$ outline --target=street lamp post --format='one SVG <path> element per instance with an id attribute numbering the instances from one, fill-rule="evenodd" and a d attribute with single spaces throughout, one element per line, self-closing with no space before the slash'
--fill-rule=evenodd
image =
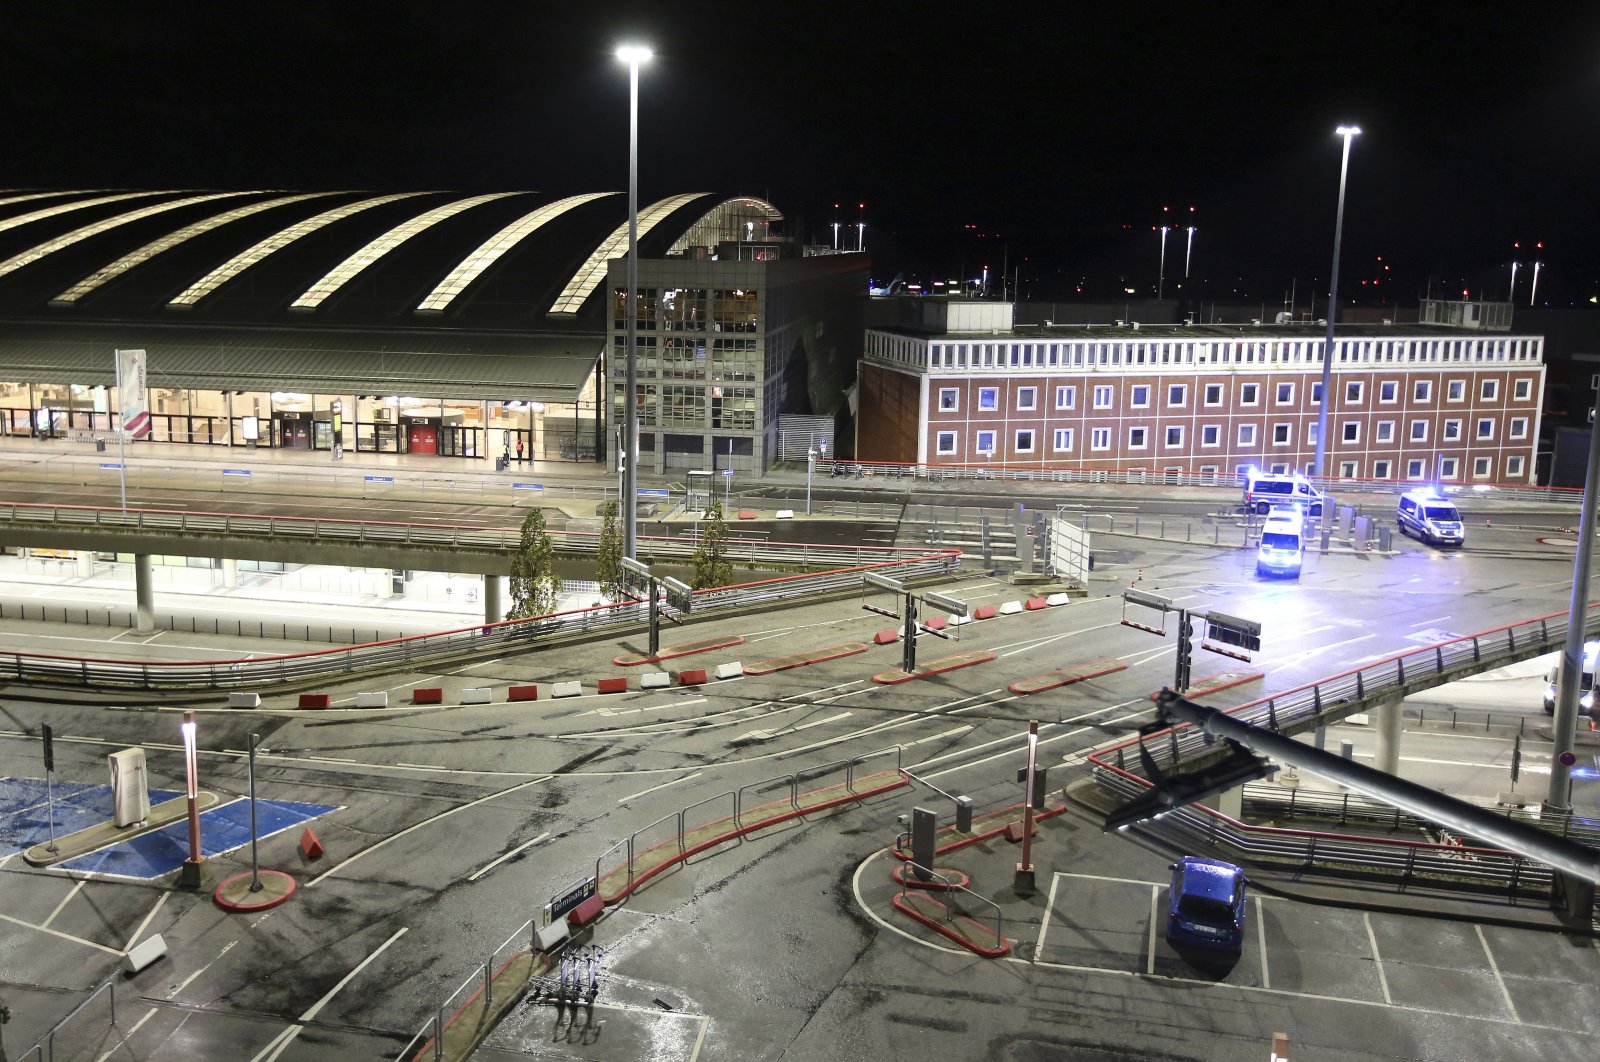
<path id="1" fill-rule="evenodd" d="M 813 447 L 808 450 L 808 464 L 806 506 L 806 515 L 812 515 L 812 480 L 816 461 L 819 455 L 819 448 Z M 820 453 L 825 455 L 826 449 L 826 444 L 822 442 Z"/>
<path id="2" fill-rule="evenodd" d="M 181 868 L 180 885 L 185 888 L 199 889 L 204 883 L 204 857 L 202 853 L 198 805 L 196 726 L 194 711 L 186 711 L 181 726 L 186 772 L 186 792 L 188 816 L 188 837 L 190 853 Z"/>
<path id="3" fill-rule="evenodd" d="M 1325 475 L 1329 413 L 1332 402 L 1331 372 L 1337 304 L 1337 294 L 1346 182 L 1352 138 L 1361 133 L 1360 127 L 1340 125 L 1335 132 L 1343 138 L 1343 144 L 1335 229 L 1325 345 L 1323 353 L 1321 401 L 1319 407 L 1316 446 L 1312 476 Z"/>
<path id="4" fill-rule="evenodd" d="M 1164 286 L 1164 274 L 1165 248 L 1169 227 L 1164 225 L 1159 227 L 1160 237 L 1160 254 L 1158 272 L 1158 302 L 1163 298 Z"/>
<path id="5" fill-rule="evenodd" d="M 619 455 L 625 463 L 622 482 L 623 556 L 636 560 L 638 435 L 637 408 L 637 303 L 638 287 L 637 202 L 638 156 L 637 133 L 639 66 L 651 57 L 651 49 L 636 45 L 625 45 L 617 49 L 616 56 L 628 65 L 630 90 L 629 136 L 627 302 L 626 327 L 626 375 L 624 407 L 625 450 Z"/>

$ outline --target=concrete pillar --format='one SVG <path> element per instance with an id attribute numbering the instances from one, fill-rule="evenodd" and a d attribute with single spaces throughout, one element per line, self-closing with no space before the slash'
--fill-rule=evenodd
<path id="1" fill-rule="evenodd" d="M 1243 785 L 1223 791 L 1212 802 L 1213 809 L 1228 817 L 1237 821 L 1242 820 L 1243 798 Z"/>
<path id="2" fill-rule="evenodd" d="M 151 633 L 154 629 L 153 602 L 153 584 L 150 554 L 136 554 L 134 558 L 136 610 L 136 633 Z"/>
<path id="3" fill-rule="evenodd" d="M 86 550 L 80 550 L 75 552 L 76 574 L 79 578 L 87 578 L 93 575 L 94 552 Z"/>
<path id="4" fill-rule="evenodd" d="M 233 558 L 221 558 L 222 584 L 225 588 L 236 588 L 238 584 L 238 573 L 237 560 Z"/>
<path id="5" fill-rule="evenodd" d="M 1382 701 L 1378 706 L 1375 757 L 1373 766 L 1382 771 L 1398 776 L 1404 697 L 1397 695 Z"/>
<path id="6" fill-rule="evenodd" d="M 495 623 L 504 620 L 504 610 L 501 591 L 502 576 L 485 574 L 483 578 L 483 589 L 484 617 L 486 623 Z"/>

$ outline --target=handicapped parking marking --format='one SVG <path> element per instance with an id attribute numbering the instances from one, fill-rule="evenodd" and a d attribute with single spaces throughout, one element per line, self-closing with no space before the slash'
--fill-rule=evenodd
<path id="1" fill-rule="evenodd" d="M 59 864 L 59 869 L 143 880 L 158 877 L 178 870 L 188 856 L 188 822 L 181 820 L 163 828 Z M 212 857 L 227 854 L 250 843 L 250 805 L 248 800 L 238 799 L 200 813 L 202 855 Z M 337 809 L 337 806 L 257 799 L 258 841 L 294 828 Z"/>
<path id="2" fill-rule="evenodd" d="M 112 819 L 111 786 L 63 781 L 54 783 L 54 807 L 52 815 L 47 799 L 44 779 L 7 777 L 0 779 L 0 859 L 49 840 L 52 825 L 57 838 Z M 151 803 L 158 803 L 180 795 L 177 791 L 150 790 Z"/>

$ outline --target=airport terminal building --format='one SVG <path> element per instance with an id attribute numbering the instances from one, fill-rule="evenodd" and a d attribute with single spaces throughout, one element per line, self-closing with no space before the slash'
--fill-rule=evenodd
<path id="1" fill-rule="evenodd" d="M 1314 461 L 1326 328 L 1314 322 L 1144 326 L 1126 321 L 1108 325 L 1019 325 L 1007 303 L 918 300 L 895 327 L 868 328 L 858 375 L 856 455 L 862 460 L 926 465 L 1199 473 L 1231 476 L 1250 465 L 1273 472 L 1308 471 Z M 1542 337 L 1469 324 L 1338 325 L 1334 343 L 1327 474 L 1346 479 L 1524 484 L 1533 483 L 1545 371 Z M 1463 304 L 1423 305 L 1423 320 L 1499 321 L 1499 315 L 1462 313 Z"/>
<path id="2" fill-rule="evenodd" d="M 145 350 L 149 439 L 199 445 L 430 454 L 442 458 L 607 461 L 614 450 L 625 369 L 626 197 L 616 191 L 575 195 L 234 191 L 0 191 L 0 433 L 95 438 L 120 428 L 115 351 Z M 640 470 L 729 466 L 759 472 L 769 466 L 782 415 L 831 416 L 841 410 L 860 342 L 860 294 L 867 287 L 865 255 L 817 253 L 783 237 L 781 212 L 760 199 L 687 193 L 640 205 Z"/>

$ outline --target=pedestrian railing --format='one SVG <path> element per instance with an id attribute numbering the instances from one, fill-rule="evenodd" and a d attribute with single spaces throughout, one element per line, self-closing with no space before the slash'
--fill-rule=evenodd
<path id="1" fill-rule="evenodd" d="M 930 867 L 924 866 L 908 858 L 902 864 L 913 873 L 919 870 L 929 876 L 921 880 L 939 880 L 938 892 L 949 896 L 952 902 L 945 905 L 945 921 L 952 923 L 957 916 L 975 919 L 971 911 L 958 902 L 963 898 L 978 905 L 979 911 L 986 907 L 991 909 L 994 922 L 994 936 L 997 943 L 1004 943 L 1006 939 L 1003 932 L 1003 912 L 998 903 L 958 883 L 952 878 Z"/>
<path id="2" fill-rule="evenodd" d="M 103 993 L 109 996 L 109 1014 L 108 1025 L 114 1027 L 116 1023 L 115 1000 L 115 982 L 119 974 L 113 974 L 95 988 L 69 1012 L 52 1026 L 43 1037 L 19 1057 L 15 1062 L 25 1062 L 32 1056 L 44 1062 L 55 1062 L 55 1041 L 58 1032 L 81 1013 Z"/>

